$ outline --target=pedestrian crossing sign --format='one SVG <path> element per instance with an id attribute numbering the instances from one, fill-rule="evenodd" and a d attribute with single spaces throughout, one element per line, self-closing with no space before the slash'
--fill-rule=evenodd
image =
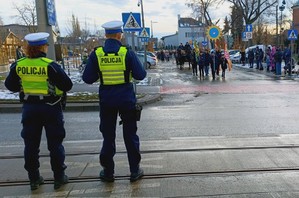
<path id="1" fill-rule="evenodd" d="M 148 28 L 143 28 L 142 31 L 140 31 L 139 37 L 147 38 L 150 37 L 149 31 L 151 30 Z"/>
<path id="2" fill-rule="evenodd" d="M 124 25 L 124 31 L 140 31 L 141 27 L 141 24 L 140 13 L 134 13 L 130 12 L 132 13 L 122 13 L 122 17 Z"/>
<path id="3" fill-rule="evenodd" d="M 288 30 L 288 40 L 297 40 L 298 38 L 298 31 L 295 29 L 290 29 L 292 30 Z"/>

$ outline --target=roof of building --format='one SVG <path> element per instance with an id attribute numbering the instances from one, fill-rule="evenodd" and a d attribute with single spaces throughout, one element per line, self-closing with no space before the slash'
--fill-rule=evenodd
<path id="1" fill-rule="evenodd" d="M 9 37 L 13 37 L 18 40 L 20 41 L 20 40 L 13 32 L 9 31 L 2 31 L 4 32 L 0 31 L 0 41 L 2 44 L 5 43 L 7 38 Z"/>
<path id="2" fill-rule="evenodd" d="M 164 40 L 165 38 L 172 37 L 178 35 L 178 32 L 177 32 L 174 34 L 161 37 L 161 40 Z"/>
<path id="3" fill-rule="evenodd" d="M 202 23 L 199 21 L 189 17 L 187 18 L 180 18 L 178 22 L 179 23 L 179 27 L 183 27 L 198 26 L 202 26 Z"/>

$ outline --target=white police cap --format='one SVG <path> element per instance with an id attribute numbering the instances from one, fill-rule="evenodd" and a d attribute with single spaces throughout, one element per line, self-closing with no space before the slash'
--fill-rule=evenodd
<path id="1" fill-rule="evenodd" d="M 107 22 L 102 25 L 102 26 L 105 30 L 105 33 L 108 34 L 112 34 L 116 33 L 123 32 L 122 27 L 124 23 L 121 21 L 109 21 L 111 22 Z"/>
<path id="2" fill-rule="evenodd" d="M 37 33 L 33 33 L 27 34 L 24 38 L 28 43 L 31 46 L 37 46 L 44 45 L 48 43 L 47 38 L 49 37 L 49 33 L 43 32 L 39 32 Z"/>

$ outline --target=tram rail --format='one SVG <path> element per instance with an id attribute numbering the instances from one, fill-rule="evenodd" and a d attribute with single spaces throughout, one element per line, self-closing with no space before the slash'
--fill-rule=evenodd
<path id="1" fill-rule="evenodd" d="M 255 168 L 250 168 L 227 170 L 205 171 L 181 172 L 158 173 L 152 174 L 145 174 L 143 179 L 163 179 L 179 177 L 202 176 L 228 175 L 243 174 L 253 174 L 274 173 L 278 173 L 295 172 L 299 171 L 299 166 L 295 166 L 291 167 L 277 167 Z M 142 151 L 142 154 L 161 153 L 189 152 L 212 151 L 237 150 L 250 150 L 273 149 L 294 149 L 299 148 L 299 145 L 279 145 L 275 146 L 249 146 L 233 147 L 211 148 L 190 148 L 182 149 L 148 150 Z M 77 177 L 69 177 L 69 183 L 97 182 L 101 179 L 97 176 L 86 176 L 84 177 L 81 176 Z M 29 184 L 29 180 L 16 180 L 14 181 L 0 181 L 0 187 L 9 187 L 20 186 Z M 73 156 L 94 155 L 98 155 L 98 152 L 78 152 L 76 153 L 67 153 L 66 156 Z M 7 160 L 12 159 L 23 158 L 23 155 L 1 155 L 0 159 L 5 159 Z M 126 175 L 116 175 L 114 180 L 128 180 L 130 176 Z M 53 179 L 49 179 L 45 178 L 45 184 L 51 184 L 54 182 Z M 118 151 L 117 154 L 125 154 L 125 151 Z M 48 157 L 48 154 L 41 154 L 40 157 Z"/>
<path id="2" fill-rule="evenodd" d="M 274 149 L 286 149 L 299 148 L 299 145 L 295 145 L 291 144 L 293 145 L 286 145 L 266 146 L 255 146 L 235 147 L 223 147 L 213 148 L 209 147 L 205 148 L 194 148 L 174 149 L 166 149 L 146 150 L 141 151 L 140 150 L 141 154 L 160 153 L 169 153 L 186 152 L 190 152 L 211 151 L 215 151 L 236 150 L 253 150 Z M 94 151 L 88 152 L 84 151 L 86 152 L 80 152 L 72 153 L 70 152 L 66 153 L 66 156 L 72 156 L 91 155 L 95 155 L 100 153 L 98 151 Z M 2 155 L 1 154 L 0 159 L 16 159 L 23 158 L 23 155 Z M 41 155 L 40 153 L 40 157 L 49 157 L 49 154 L 42 153 Z M 125 151 L 117 151 L 116 154 L 124 154 L 127 152 Z"/>
<path id="3" fill-rule="evenodd" d="M 209 171 L 185 172 L 166 173 L 154 174 L 145 174 L 143 178 L 141 179 L 163 179 L 179 177 L 201 176 L 223 175 L 247 174 L 253 173 L 257 174 L 268 173 L 270 172 L 273 173 L 290 172 L 299 171 L 299 167 L 294 167 L 292 168 L 286 167 L 282 168 L 269 168 L 247 169 L 231 170 Z M 85 177 L 69 177 L 69 183 L 74 183 L 93 182 L 97 182 L 101 179 L 97 176 L 87 176 Z M 10 187 L 28 185 L 30 181 L 26 180 L 19 180 L 15 181 L 0 181 L 0 188 L 3 187 Z M 129 180 L 129 176 L 121 175 L 116 175 L 114 180 Z M 49 179 L 45 179 L 44 185 L 45 184 L 53 184 L 54 182 L 53 180 Z"/>

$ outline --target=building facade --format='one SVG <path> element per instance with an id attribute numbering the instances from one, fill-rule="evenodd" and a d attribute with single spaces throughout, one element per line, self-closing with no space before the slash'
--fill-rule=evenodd
<path id="1" fill-rule="evenodd" d="M 187 42 L 191 44 L 198 43 L 200 47 L 202 42 L 203 41 L 207 41 L 206 34 L 206 28 L 204 24 L 198 20 L 196 20 L 192 18 L 181 18 L 179 14 L 178 17 L 178 30 L 176 34 L 167 36 L 161 38 L 164 44 L 164 47 L 173 46 L 178 46 L 182 43 L 184 46 Z"/>
<path id="2" fill-rule="evenodd" d="M 295 29 L 299 31 L 299 0 L 296 2 L 298 3 L 295 3 L 293 7 L 292 6 L 293 12 L 293 24 Z"/>
<path id="3" fill-rule="evenodd" d="M 162 37 L 161 39 L 163 42 L 163 48 L 169 49 L 176 48 L 177 48 L 179 43 L 178 40 L 178 33 L 171 35 Z"/>
<path id="4" fill-rule="evenodd" d="M 195 42 L 200 43 L 205 40 L 205 28 L 204 24 L 199 21 L 192 18 L 181 18 L 179 14 L 178 16 L 178 44 L 182 43 L 183 44 L 187 43 L 188 42 L 191 44 Z"/>

